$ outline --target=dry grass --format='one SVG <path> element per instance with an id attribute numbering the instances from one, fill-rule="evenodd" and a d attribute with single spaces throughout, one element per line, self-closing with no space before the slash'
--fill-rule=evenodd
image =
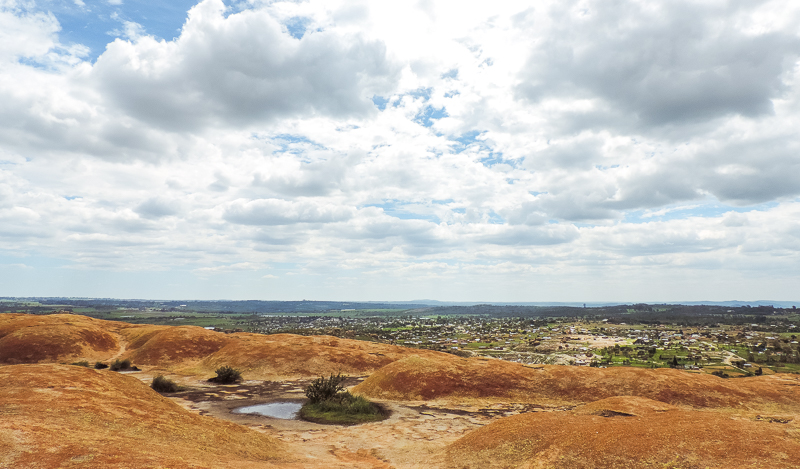
<path id="1" fill-rule="evenodd" d="M 82 316 L 64 315 L 41 316 L 18 314 L 1 314 L 0 319 L 0 363 L 7 364 L 61 361 L 72 361 L 78 357 L 92 361 L 109 359 L 118 349 L 120 345 L 116 334 L 107 329 L 107 321 L 102 321 Z"/>
<path id="2" fill-rule="evenodd" d="M 221 349 L 200 362 L 201 370 L 213 370 L 223 365 L 228 365 L 238 369 L 250 379 L 280 379 L 294 377 L 315 377 L 332 372 L 340 372 L 351 375 L 361 375 L 372 372 L 394 361 L 419 353 L 429 356 L 448 356 L 442 353 L 410 349 L 396 346 L 325 336 L 302 336 L 287 334 L 264 335 L 243 333 L 229 335 L 231 340 Z"/>
<path id="3" fill-rule="evenodd" d="M 522 414 L 501 419 L 470 433 L 453 443 L 447 450 L 449 468 L 499 468 L 503 467 L 536 468 L 603 468 L 614 467 L 637 468 L 747 468 L 794 467 L 800 459 L 800 440 L 797 436 L 798 425 L 793 422 L 786 424 L 774 423 L 721 413 L 680 408 L 643 398 L 617 397 L 602 400 L 567 413 L 546 412 Z"/>
<path id="4" fill-rule="evenodd" d="M 446 398 L 497 398 L 519 402 L 550 402 L 558 404 L 580 404 L 620 395 L 638 396 L 672 404 L 704 408 L 732 408 L 736 409 L 800 411 L 800 379 L 795 375 L 779 375 L 737 379 L 726 379 L 669 369 L 609 368 L 605 369 L 549 365 L 527 366 L 498 360 L 448 357 L 413 357 L 394 362 L 379 370 L 352 390 L 357 393 L 374 398 L 397 400 L 430 400 Z"/>

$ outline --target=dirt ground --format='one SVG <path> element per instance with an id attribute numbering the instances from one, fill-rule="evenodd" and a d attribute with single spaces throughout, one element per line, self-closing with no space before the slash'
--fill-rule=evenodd
<path id="1" fill-rule="evenodd" d="M 218 385 L 197 381 L 187 386 L 187 390 L 167 396 L 172 400 L 191 412 L 236 423 L 266 434 L 293 446 L 301 443 L 305 456 L 322 461 L 334 455 L 340 458 L 342 454 L 367 454 L 395 468 L 426 468 L 444 463 L 444 449 L 467 433 L 503 417 L 529 412 L 566 410 L 558 407 L 548 407 L 527 403 L 460 403 L 412 401 L 402 403 L 374 400 L 390 411 L 390 417 L 383 421 L 352 426 L 324 425 L 297 419 L 289 420 L 257 415 L 232 413 L 234 409 L 245 406 L 275 402 L 305 402 L 304 390 L 310 379 L 276 381 L 249 381 L 234 385 Z M 367 376 L 349 377 L 344 385 L 351 387 L 363 381 Z M 152 377 L 146 373 L 135 373 L 145 383 Z"/>

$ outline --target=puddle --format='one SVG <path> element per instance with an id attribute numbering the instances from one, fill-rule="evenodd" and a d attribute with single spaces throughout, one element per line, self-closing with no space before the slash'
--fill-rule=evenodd
<path id="1" fill-rule="evenodd" d="M 275 402 L 271 403 L 241 407 L 232 410 L 233 413 L 244 414 L 256 414 L 281 419 L 296 419 L 302 404 L 294 402 Z"/>

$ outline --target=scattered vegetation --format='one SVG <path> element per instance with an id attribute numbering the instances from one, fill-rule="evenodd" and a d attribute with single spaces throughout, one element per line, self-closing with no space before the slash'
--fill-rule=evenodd
<path id="1" fill-rule="evenodd" d="M 79 362 L 75 362 L 71 363 L 71 365 L 78 366 L 87 367 L 88 369 L 89 365 L 89 362 L 87 361 L 77 361 Z"/>
<path id="2" fill-rule="evenodd" d="M 98 361 L 98 362 L 95 363 L 94 368 L 99 370 L 100 369 L 105 369 L 109 368 L 109 365 L 106 364 Z"/>
<path id="3" fill-rule="evenodd" d="M 299 413 L 303 419 L 319 423 L 351 425 L 361 423 L 382 420 L 387 417 L 386 412 L 376 404 L 369 401 L 362 396 L 355 396 L 344 389 L 343 383 L 347 378 L 339 373 L 335 375 L 331 374 L 329 378 L 321 377 L 315 380 L 304 390 L 309 401 L 302 406 Z"/>
<path id="4" fill-rule="evenodd" d="M 157 375 L 153 380 L 151 384 L 151 388 L 156 391 L 160 393 L 172 393 L 180 391 L 181 389 L 176 383 L 162 375 Z"/>
<path id="5" fill-rule="evenodd" d="M 208 380 L 210 382 L 214 382 L 220 384 L 233 384 L 241 381 L 242 379 L 241 372 L 231 367 L 226 365 L 219 368 L 214 372 L 218 375 L 217 376 Z"/>

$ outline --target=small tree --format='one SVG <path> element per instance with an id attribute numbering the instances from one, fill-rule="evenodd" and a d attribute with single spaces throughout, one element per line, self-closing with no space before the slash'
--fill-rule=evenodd
<path id="1" fill-rule="evenodd" d="M 180 390 L 178 385 L 171 380 L 167 378 L 162 375 L 157 375 L 153 380 L 151 384 L 151 388 L 156 391 L 162 393 L 172 393 L 176 392 Z"/>
<path id="2" fill-rule="evenodd" d="M 241 381 L 242 379 L 240 371 L 226 365 L 219 368 L 215 371 L 217 375 L 215 378 L 212 378 L 213 382 L 224 384 L 232 384 Z"/>
<path id="3" fill-rule="evenodd" d="M 314 380 L 305 390 L 305 394 L 312 404 L 335 399 L 339 394 L 344 392 L 344 386 L 341 384 L 346 380 L 346 376 L 342 376 L 341 372 L 334 376 L 332 373 L 328 379 L 323 376 Z"/>

